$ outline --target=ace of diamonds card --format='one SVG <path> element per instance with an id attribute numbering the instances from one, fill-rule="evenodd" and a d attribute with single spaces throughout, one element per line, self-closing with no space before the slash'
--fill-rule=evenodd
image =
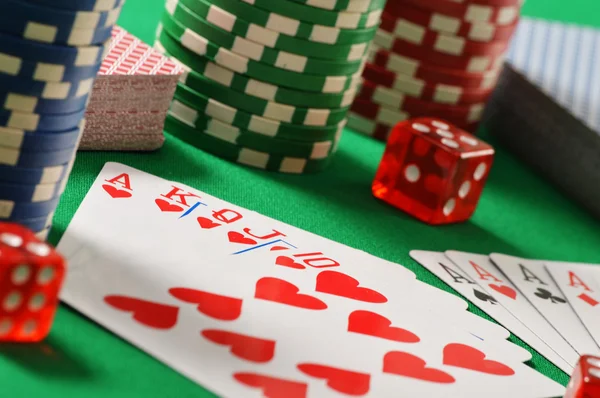
<path id="1" fill-rule="evenodd" d="M 564 388 L 524 365 L 530 353 L 506 340 L 506 330 L 466 312 L 466 302 L 419 282 L 405 268 L 257 214 L 185 186 L 169 182 L 120 164 L 107 163 L 78 211 L 58 247 L 71 263 L 62 300 L 178 371 L 224 397 L 369 397 L 429 396 L 494 397 L 549 397 L 562 395 Z"/>

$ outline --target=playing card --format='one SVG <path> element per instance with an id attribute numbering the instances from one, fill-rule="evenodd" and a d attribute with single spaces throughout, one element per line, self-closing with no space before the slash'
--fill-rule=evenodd
<path id="1" fill-rule="evenodd" d="M 516 286 L 520 293 L 524 295 L 580 355 L 600 355 L 600 349 L 569 304 L 546 270 L 543 262 L 523 259 L 494 253 L 489 255 L 492 261 Z"/>
<path id="2" fill-rule="evenodd" d="M 457 265 L 472 279 L 476 281 L 503 306 L 546 343 L 572 367 L 576 366 L 579 356 L 573 348 L 529 302 L 523 295 L 519 293 L 514 285 L 508 280 L 501 273 L 485 255 L 457 252 L 451 252 L 451 259 Z"/>
<path id="3" fill-rule="evenodd" d="M 69 258 L 70 270 L 62 296 L 67 303 L 185 375 L 223 396 L 333 397 L 349 391 L 355 396 L 396 397 L 399 391 L 418 392 L 426 396 L 481 396 L 481 380 L 498 396 L 521 389 L 523 396 L 551 396 L 563 394 L 564 388 L 522 364 L 524 350 L 508 341 L 488 336 L 482 339 L 466 330 L 461 324 L 466 318 L 462 300 L 457 300 L 457 310 L 446 307 L 447 317 L 428 316 L 427 306 L 418 304 L 430 290 L 410 286 L 417 283 L 412 274 L 398 271 L 401 266 L 381 261 L 367 254 L 328 241 L 317 249 L 302 246 L 304 240 L 319 243 L 317 237 L 298 236 L 301 243 L 292 242 L 297 250 L 253 251 L 246 257 L 211 249 L 211 236 L 200 229 L 182 228 L 187 220 L 166 218 L 156 211 L 156 194 L 149 185 L 159 190 L 162 182 L 148 177 L 146 185 L 126 167 L 109 166 L 101 174 L 82 204 L 59 245 L 59 250 Z M 391 290 L 392 283 L 369 277 L 369 272 L 394 281 L 410 292 L 410 297 Z M 332 382 L 354 370 L 351 385 Z M 288 253 L 293 262 L 277 260 L 282 251 Z M 203 203 L 212 204 L 213 198 L 198 192 Z M 265 223 L 248 227 L 257 236 Z M 327 252 L 327 256 L 318 261 L 314 254 Z M 321 269 L 317 265 L 332 264 L 332 260 L 339 264 Z"/>
<path id="4" fill-rule="evenodd" d="M 524 324 L 502 306 L 495 297 L 489 294 L 474 280 L 465 273 L 442 253 L 412 250 L 410 253 L 411 257 L 437 276 L 459 293 L 469 300 L 475 305 L 524 341 L 546 358 L 568 374 L 572 371 L 572 367 Z"/>
<path id="5" fill-rule="evenodd" d="M 588 264 L 569 263 L 559 262 L 544 261 L 546 268 L 558 286 L 597 344 L 600 344 L 600 288 L 598 282 L 594 277 L 595 269 Z"/>

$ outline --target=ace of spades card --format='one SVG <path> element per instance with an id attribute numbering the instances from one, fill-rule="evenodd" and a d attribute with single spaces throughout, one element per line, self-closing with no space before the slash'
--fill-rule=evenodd
<path id="1" fill-rule="evenodd" d="M 396 397 L 399 391 L 407 395 L 480 397 L 483 390 L 490 392 L 485 396 L 559 396 L 565 389 L 521 363 L 528 358 L 520 348 L 503 339 L 504 330 L 497 327 L 482 327 L 481 321 L 468 323 L 477 330 L 465 331 L 464 321 L 469 319 L 460 300 L 444 310 L 456 316 L 438 317 L 424 311 L 430 304 L 415 305 L 430 290 L 411 287 L 416 281 L 411 273 L 397 270 L 398 266 L 338 244 L 334 246 L 336 266 L 320 269 L 304 263 L 304 268 L 276 264 L 279 253 L 255 251 L 245 258 L 212 246 L 210 237 L 187 223 L 172 224 L 185 219 L 163 217 L 154 210 L 157 196 L 168 182 L 120 165 L 108 164 L 81 206 L 58 247 L 68 258 L 71 269 L 61 298 L 70 305 L 180 372 L 222 396 L 313 397 L 359 396 Z M 106 179 L 124 171 L 130 175 L 132 198 L 112 198 L 102 187 Z M 318 236 L 283 232 L 293 238 L 294 253 L 321 253 L 303 245 L 318 242 Z M 408 292 L 410 297 L 392 291 L 391 279 Z M 209 207 L 215 199 L 196 191 L 196 195 Z M 261 220 L 254 214 L 260 228 L 271 220 Z"/>
<path id="2" fill-rule="evenodd" d="M 500 254 L 492 253 L 490 259 L 515 285 L 518 289 L 571 345 L 581 355 L 600 355 L 600 349 L 584 326 L 546 270 L 543 262 L 524 259 Z"/>

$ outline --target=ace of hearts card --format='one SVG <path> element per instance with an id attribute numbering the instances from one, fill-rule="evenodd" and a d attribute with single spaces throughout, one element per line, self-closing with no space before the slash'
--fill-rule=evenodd
<path id="1" fill-rule="evenodd" d="M 500 397 L 559 397 L 565 389 L 522 363 L 531 357 L 527 351 L 507 341 L 507 330 L 466 311 L 466 301 L 420 282 L 406 268 L 290 226 L 177 183 L 167 181 L 120 164 L 108 163 L 99 175 L 57 247 L 68 258 L 70 269 L 61 298 L 69 305 L 201 385 L 225 397 L 376 397 L 423 396 Z"/>

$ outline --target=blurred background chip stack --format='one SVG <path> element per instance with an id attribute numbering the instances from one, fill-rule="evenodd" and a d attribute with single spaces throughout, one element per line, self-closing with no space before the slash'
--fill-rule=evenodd
<path id="1" fill-rule="evenodd" d="M 108 53 L 105 57 L 94 85 L 86 114 L 86 128 L 80 144 L 80 150 L 150 151 L 158 149 L 163 145 L 164 139 L 163 128 L 166 115 L 182 68 L 120 27 L 115 26 L 112 33 L 113 39 Z"/>
<path id="2" fill-rule="evenodd" d="M 53 214 L 66 183 L 85 124 L 84 115 L 93 83 L 111 39 L 111 32 L 121 10 L 122 0 L 1 0 L 0 8 L 0 219 L 18 222 L 44 237 L 51 223 Z"/>
<path id="3" fill-rule="evenodd" d="M 385 0 L 167 0 L 155 47 L 185 65 L 186 71 L 180 80 L 166 124 L 166 130 L 173 135 L 206 151 L 238 163 L 263 169 L 291 173 L 304 173 L 322 170 L 330 163 L 341 135 L 349 108 L 356 93 L 368 48 L 378 26 Z"/>
<path id="4" fill-rule="evenodd" d="M 487 102 L 493 91 L 502 68 L 504 58 L 518 23 L 522 0 L 397 0 L 388 2 L 383 13 L 380 27 L 376 34 L 363 75 L 364 81 L 352 108 L 347 127 L 385 141 L 392 126 L 398 122 L 412 117 L 427 116 L 442 118 L 472 133 L 477 129 Z"/>

